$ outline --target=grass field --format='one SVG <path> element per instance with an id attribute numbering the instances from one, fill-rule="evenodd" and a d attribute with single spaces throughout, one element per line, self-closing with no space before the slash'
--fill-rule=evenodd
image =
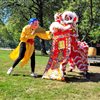
<path id="1" fill-rule="evenodd" d="M 37 78 L 30 77 L 30 66 L 28 63 L 25 67 L 21 68 L 18 64 L 17 66 L 14 70 L 12 74 L 10 76 L 6 74 L 7 71 L 10 66 L 11 66 L 13 62 L 9 57 L 9 53 L 12 51 L 0 50 L 0 100 L 100 100 L 100 66 L 89 66 L 90 71 L 91 75 L 91 81 L 86 80 L 80 75 L 78 70 L 76 68 L 74 72 L 68 72 L 67 75 L 67 82 L 63 82 L 54 80 L 51 80 L 41 79 L 41 77 Z M 48 57 L 44 56 L 41 56 L 40 53 L 36 53 L 36 74 L 37 72 L 40 76 L 42 75 L 45 68 L 46 64 L 48 60 Z M 67 66 L 67 70 L 69 69 Z"/>

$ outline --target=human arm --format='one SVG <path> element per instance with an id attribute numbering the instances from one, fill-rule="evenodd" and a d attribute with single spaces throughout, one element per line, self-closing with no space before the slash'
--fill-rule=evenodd
<path id="1" fill-rule="evenodd" d="M 36 35 L 37 36 L 42 39 L 46 40 L 50 40 L 51 38 L 51 32 L 50 31 L 46 31 L 44 28 L 40 27 L 39 26 L 38 30 L 35 31 Z"/>

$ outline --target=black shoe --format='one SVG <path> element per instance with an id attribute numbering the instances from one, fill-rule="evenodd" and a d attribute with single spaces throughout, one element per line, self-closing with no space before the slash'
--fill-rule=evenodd
<path id="1" fill-rule="evenodd" d="M 84 72 L 84 77 L 89 80 L 90 80 L 90 75 L 87 71 L 85 74 Z"/>
<path id="2" fill-rule="evenodd" d="M 73 72 L 73 70 L 71 69 L 67 72 Z"/>
<path id="3" fill-rule="evenodd" d="M 63 72 L 64 75 L 66 75 L 66 72 Z"/>
<path id="4" fill-rule="evenodd" d="M 45 52 L 41 52 L 41 55 L 49 55 Z"/>

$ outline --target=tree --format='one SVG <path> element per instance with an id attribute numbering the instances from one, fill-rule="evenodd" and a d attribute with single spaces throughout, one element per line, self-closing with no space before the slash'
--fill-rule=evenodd
<path id="1" fill-rule="evenodd" d="M 5 47 L 14 47 L 15 46 L 15 42 L 13 42 L 13 38 L 9 31 L 8 31 L 6 26 L 1 20 L 0 23 L 0 29 L 1 27 L 0 32 L 0 46 Z"/>
<path id="2" fill-rule="evenodd" d="M 48 2 L 48 0 L 28 0 L 30 1 L 24 0 L 15 0 L 13 1 L 9 0 L 5 1 L 7 0 L 1 0 L 0 3 L 3 12 L 6 9 L 9 11 L 5 11 L 11 15 L 8 17 L 7 26 L 8 29 L 15 38 L 15 40 L 19 41 L 18 40 L 16 37 L 17 35 L 19 38 L 19 34 L 18 33 L 22 31 L 20 29 L 26 24 L 25 22 L 32 17 L 37 17 L 39 19 L 40 23 L 40 24 L 42 27 L 46 27 L 46 28 L 48 27 L 50 23 L 49 24 L 47 23 L 51 21 L 50 20 L 51 14 L 53 19 L 53 17 L 54 11 L 51 9 L 54 8 L 54 10 L 60 9 L 59 8 L 59 6 L 61 7 L 60 3 L 62 2 L 59 0 L 53 0 Z M 42 47 L 44 52 L 46 53 L 45 44 L 44 40 L 41 41 L 41 45 Z M 55 6 L 56 2 L 59 5 L 57 6 Z M 48 14 L 47 12 L 49 12 L 49 16 Z M 43 24 L 45 23 L 46 25 Z M 23 23 L 22 21 L 23 19 Z"/>
<path id="3" fill-rule="evenodd" d="M 99 40 L 99 38 L 97 38 L 96 41 L 94 37 L 93 39 L 93 35 L 90 34 L 94 34 L 94 32 L 98 33 L 94 35 L 96 35 L 96 37 L 100 37 L 98 36 L 100 35 L 98 31 L 99 31 L 99 26 L 100 16 L 99 18 L 100 14 L 100 13 L 98 13 L 100 9 L 99 8 L 100 1 L 96 0 L 69 0 L 71 1 L 67 0 L 63 0 L 64 5 L 62 7 L 60 10 L 61 12 L 62 10 L 62 12 L 66 10 L 70 10 L 76 12 L 76 13 L 79 17 L 78 28 L 79 32 L 79 36 L 80 40 L 85 36 L 85 37 L 84 39 L 89 42 L 92 40 L 93 41 L 98 42 Z"/>
<path id="4" fill-rule="evenodd" d="M 27 21 L 32 17 L 37 17 L 41 23 L 39 24 L 47 29 L 48 29 L 50 24 L 54 21 L 54 19 L 53 17 L 55 12 L 59 11 L 62 12 L 66 10 L 68 10 L 75 11 L 79 17 L 78 27 L 79 31 L 79 35 L 80 41 L 85 35 L 85 38 L 84 39 L 89 42 L 91 40 L 93 41 L 94 39 L 92 34 L 93 34 L 99 30 L 100 13 L 99 8 L 100 1 L 98 0 L 92 0 L 92 6 L 91 5 L 91 0 L 0 0 L 0 17 L 9 31 L 11 35 L 12 33 L 17 43 L 18 39 L 17 39 L 19 36 L 22 28 L 26 23 L 27 25 Z M 92 11 L 92 18 L 91 17 L 91 11 Z M 90 9 L 91 6 L 92 8 L 92 10 Z M 92 21 L 92 25 L 91 23 Z"/>

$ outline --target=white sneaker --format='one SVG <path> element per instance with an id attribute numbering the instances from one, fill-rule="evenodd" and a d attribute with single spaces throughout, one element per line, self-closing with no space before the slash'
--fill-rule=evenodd
<path id="1" fill-rule="evenodd" d="M 35 73 L 31 73 L 32 78 L 33 77 L 37 77 L 38 75 Z"/>
<path id="2" fill-rule="evenodd" d="M 8 75 L 10 75 L 13 70 L 13 67 L 10 67 L 7 72 Z"/>

